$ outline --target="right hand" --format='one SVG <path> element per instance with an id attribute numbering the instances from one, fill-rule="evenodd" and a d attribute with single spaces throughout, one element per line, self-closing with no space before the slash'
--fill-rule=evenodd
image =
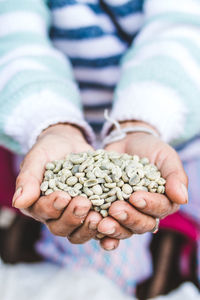
<path id="1" fill-rule="evenodd" d="M 91 146 L 86 142 L 80 130 L 73 125 L 63 124 L 64 125 L 59 124 L 50 127 L 43 131 L 39 137 L 36 143 L 26 156 L 21 166 L 21 169 L 16 182 L 16 191 L 13 200 L 13 206 L 20 209 L 25 214 L 32 217 L 37 220 L 46 224 L 50 231 L 55 235 L 66 237 L 73 243 L 81 244 L 96 236 L 97 232 L 97 227 L 102 218 L 100 214 L 94 211 L 90 211 L 91 203 L 87 198 L 78 196 L 72 199 L 66 192 L 58 191 L 46 196 L 41 196 L 40 185 L 42 181 L 46 163 L 53 160 L 60 159 L 69 153 L 73 152 L 75 153 L 84 151 L 93 150 Z M 118 243 L 115 239 L 111 239 L 112 244 Z"/>

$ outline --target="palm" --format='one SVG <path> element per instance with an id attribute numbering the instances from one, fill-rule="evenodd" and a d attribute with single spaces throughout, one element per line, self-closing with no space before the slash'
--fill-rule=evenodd
<path id="1" fill-rule="evenodd" d="M 181 185 L 181 183 L 185 184 L 186 180 L 186 176 L 179 158 L 177 154 L 171 147 L 152 135 L 141 133 L 127 135 L 129 136 L 123 141 L 120 141 L 112 144 L 107 147 L 106 150 L 110 151 L 125 152 L 131 154 L 136 154 L 142 157 L 148 157 L 152 163 L 156 165 L 161 172 L 162 176 L 167 180 L 166 185 L 166 193 L 168 197 L 171 201 L 179 204 L 184 203 L 183 195 Z"/>
<path id="2" fill-rule="evenodd" d="M 50 133 L 42 135 L 37 142 L 31 150 L 26 156 L 22 164 L 21 170 L 17 180 L 17 186 L 19 181 L 23 183 L 24 190 L 23 193 L 22 206 L 21 204 L 16 207 L 21 208 L 27 208 L 38 200 L 40 196 L 40 185 L 42 181 L 46 163 L 53 160 L 61 159 L 69 153 L 74 152 L 80 152 L 85 151 L 92 150 L 92 148 L 82 137 L 74 135 L 73 132 L 69 134 L 60 134 L 50 132 Z"/>
<path id="3" fill-rule="evenodd" d="M 39 142 L 33 149 L 31 155 L 34 155 L 34 162 L 37 163 L 39 159 L 40 163 L 41 161 L 41 166 L 43 166 L 44 167 L 47 162 L 59 159 L 61 159 L 69 153 L 75 153 L 92 150 L 92 147 L 88 144 L 86 142 L 78 143 L 71 136 L 71 140 L 68 138 L 60 136 L 54 136 L 52 139 L 52 136 L 47 136 Z"/>

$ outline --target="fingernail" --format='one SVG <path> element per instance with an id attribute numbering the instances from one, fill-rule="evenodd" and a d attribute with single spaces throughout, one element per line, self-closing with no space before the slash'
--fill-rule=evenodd
<path id="1" fill-rule="evenodd" d="M 98 223 L 93 221 L 94 222 L 91 221 L 88 226 L 89 229 L 92 230 L 96 230 L 97 229 Z"/>
<path id="2" fill-rule="evenodd" d="M 108 247 L 107 246 L 105 250 L 110 251 L 114 250 L 115 248 L 115 246 L 111 245 L 113 246 Z"/>
<path id="3" fill-rule="evenodd" d="M 86 208 L 76 208 L 74 211 L 74 215 L 77 217 L 85 217 L 87 215 L 88 211 L 88 208 L 86 211 Z"/>
<path id="4" fill-rule="evenodd" d="M 21 196 L 22 192 L 22 188 L 20 185 L 20 188 L 19 186 L 15 192 L 14 197 L 13 195 L 12 206 L 15 206 L 17 199 Z"/>
<path id="5" fill-rule="evenodd" d="M 182 192 L 184 196 L 185 202 L 186 203 L 188 203 L 188 191 L 185 185 L 182 183 L 181 186 Z"/>
<path id="6" fill-rule="evenodd" d="M 55 200 L 53 204 L 54 208 L 57 210 L 62 210 L 67 206 L 69 201 L 67 199 L 63 198 L 59 198 Z"/>
<path id="7" fill-rule="evenodd" d="M 103 234 L 98 232 L 96 235 L 96 236 L 97 239 L 101 239 L 105 237 L 105 235 L 103 235 Z"/>
<path id="8" fill-rule="evenodd" d="M 112 228 L 106 231 L 101 231 L 101 233 L 108 235 L 110 235 L 114 233 L 115 232 L 115 228 Z"/>
<path id="9" fill-rule="evenodd" d="M 134 199 L 131 203 L 138 208 L 142 209 L 146 207 L 147 204 L 145 200 L 143 199 Z"/>
<path id="10" fill-rule="evenodd" d="M 127 213 L 125 212 L 118 212 L 120 213 L 112 214 L 113 217 L 117 217 L 118 220 L 125 221 L 128 217 Z"/>

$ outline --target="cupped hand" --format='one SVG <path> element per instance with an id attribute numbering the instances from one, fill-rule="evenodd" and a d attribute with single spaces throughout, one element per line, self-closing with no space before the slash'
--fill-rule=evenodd
<path id="1" fill-rule="evenodd" d="M 180 204 L 186 204 L 188 200 L 187 185 L 187 178 L 180 160 L 175 150 L 155 136 L 145 133 L 129 133 L 126 138 L 120 141 L 113 143 L 106 147 L 106 151 L 115 151 L 121 153 L 135 154 L 141 157 L 148 157 L 151 163 L 155 164 L 161 172 L 162 177 L 166 178 L 165 195 L 141 191 L 136 192 L 131 195 L 129 201 L 117 201 L 112 204 L 109 210 L 109 216 L 101 221 L 98 226 L 98 231 L 110 237 L 118 239 L 122 239 L 130 237 L 133 233 L 140 234 L 154 230 L 156 223 L 156 218 L 161 219 L 177 211 Z M 106 237 L 101 241 L 102 247 L 112 243 L 108 237 Z"/>
<path id="2" fill-rule="evenodd" d="M 56 235 L 66 237 L 73 243 L 83 243 L 96 236 L 98 224 L 102 218 L 100 214 L 94 211 L 90 211 L 91 203 L 87 198 L 78 196 L 72 199 L 66 192 L 57 191 L 47 196 L 41 196 L 40 187 L 42 181 L 46 163 L 50 161 L 63 158 L 67 154 L 72 152 L 76 153 L 84 151 L 93 150 L 91 146 L 87 143 L 79 129 L 74 126 L 70 125 L 59 124 L 48 128 L 40 135 L 35 145 L 26 156 L 21 166 L 21 169 L 16 182 L 16 191 L 13 200 L 13 206 L 20 209 L 25 214 L 33 218 L 46 224 L 51 232 Z"/>

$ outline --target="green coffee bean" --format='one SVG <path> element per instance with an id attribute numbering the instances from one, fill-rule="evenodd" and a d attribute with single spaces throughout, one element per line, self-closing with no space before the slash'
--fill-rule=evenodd
<path id="1" fill-rule="evenodd" d="M 67 184 L 67 185 L 71 186 L 75 185 L 78 181 L 77 177 L 76 176 L 72 176 L 68 178 L 66 182 Z"/>
<path id="2" fill-rule="evenodd" d="M 122 154 L 114 152 L 108 152 L 102 149 L 79 153 L 75 153 L 67 154 L 63 160 L 57 160 L 47 163 L 45 168 L 44 179 L 40 187 L 42 195 L 48 195 L 55 191 L 63 191 L 68 192 L 71 197 L 81 196 L 86 197 L 91 201 L 93 210 L 98 212 L 105 218 L 108 214 L 108 209 L 115 200 L 127 201 L 132 193 L 138 191 L 143 191 L 156 192 L 160 194 L 164 194 L 166 181 L 161 175 L 157 167 L 149 162 L 149 159 L 145 157 L 140 159 L 141 158 L 137 155 Z"/>

